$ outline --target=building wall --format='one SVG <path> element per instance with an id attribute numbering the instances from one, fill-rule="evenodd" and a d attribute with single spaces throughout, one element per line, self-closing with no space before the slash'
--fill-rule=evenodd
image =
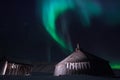
<path id="1" fill-rule="evenodd" d="M 1 72 L 2 74 L 0 75 L 25 75 L 26 76 L 30 75 L 30 74 L 32 70 L 32 66 L 31 66 L 24 64 L 20 64 L 7 61 L 6 60 L 3 64 Z"/>
<path id="2" fill-rule="evenodd" d="M 113 76 L 114 75 L 112 70 L 110 66 L 107 62 L 99 62 L 95 61 L 97 62 L 94 61 L 92 63 L 91 61 L 91 66 L 92 68 L 90 72 L 94 75 L 98 75 L 99 77 L 99 75 L 104 76 Z"/>
<path id="3" fill-rule="evenodd" d="M 113 76 L 113 73 L 108 63 L 106 62 L 101 62 L 94 61 L 90 62 L 77 62 L 73 63 L 69 62 L 67 64 L 67 62 L 60 64 L 56 65 L 54 75 L 57 76 L 64 75 L 68 75 L 83 74 L 93 75 L 100 76 Z"/>
<path id="4" fill-rule="evenodd" d="M 67 73 L 66 69 L 67 71 L 65 64 L 60 64 L 55 67 L 54 76 L 59 76 L 68 74 Z"/>

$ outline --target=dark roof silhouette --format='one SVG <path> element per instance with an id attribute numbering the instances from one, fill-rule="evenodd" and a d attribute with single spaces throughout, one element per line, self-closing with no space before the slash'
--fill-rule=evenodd
<path id="1" fill-rule="evenodd" d="M 95 60 L 109 62 L 106 60 L 91 54 L 81 49 L 80 50 L 78 45 L 79 45 L 78 43 L 76 50 L 70 55 L 60 62 L 60 63 L 65 62 L 77 62 L 88 61 L 88 60 L 92 61 L 93 60 L 94 61 Z"/>
<path id="2" fill-rule="evenodd" d="M 78 43 L 76 50 L 70 55 L 57 64 L 55 67 L 54 75 L 56 76 L 65 75 L 84 74 L 97 75 L 108 76 L 112 76 L 113 74 L 113 73 L 108 61 L 96 56 L 89 53 L 83 50 L 80 50 L 79 45 Z"/>

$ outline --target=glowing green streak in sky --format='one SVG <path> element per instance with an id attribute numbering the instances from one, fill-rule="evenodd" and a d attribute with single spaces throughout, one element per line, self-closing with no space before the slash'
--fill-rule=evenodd
<path id="1" fill-rule="evenodd" d="M 110 64 L 112 69 L 119 69 L 120 71 L 120 64 L 118 63 L 114 64 L 113 62 L 112 64 Z"/>
<path id="2" fill-rule="evenodd" d="M 69 3 L 67 4 L 66 5 L 66 0 L 51 0 L 53 1 L 49 0 L 48 0 L 44 6 L 43 9 L 43 14 L 42 12 L 43 16 L 43 22 L 46 29 L 48 31 L 55 41 L 59 43 L 62 47 L 66 48 L 68 47 L 69 48 L 71 47 L 67 46 L 67 45 L 64 41 L 64 39 L 63 39 L 57 34 L 56 29 L 55 23 L 57 18 L 58 18 L 58 16 L 68 9 L 72 9 L 73 8 L 73 4 L 72 3 L 67 1 Z"/>
<path id="3" fill-rule="evenodd" d="M 83 25 L 87 26 L 90 25 L 90 17 L 94 15 L 99 15 L 101 11 L 101 10 L 100 6 L 91 0 L 44 0 L 42 7 L 42 20 L 45 28 L 54 40 L 59 43 L 62 47 L 67 49 L 72 50 L 68 43 L 66 42 L 68 41 L 63 40 L 65 39 L 61 37 L 63 36 L 58 35 L 57 31 L 56 30 L 56 21 L 59 16 L 66 11 L 72 9 L 70 10 L 75 9 L 76 9 L 80 16 L 80 19 L 83 19 L 81 20 L 83 24 Z"/>
<path id="4" fill-rule="evenodd" d="M 65 38 L 59 35 L 56 29 L 57 25 L 56 27 L 56 21 L 59 16 L 68 10 L 73 10 L 79 15 L 78 17 L 80 18 L 81 22 L 83 25 L 84 26 L 90 26 L 91 18 L 94 17 L 100 18 L 104 23 L 105 21 L 105 24 L 113 25 L 118 24 L 120 23 L 120 9 L 119 11 L 120 5 L 119 7 L 120 3 L 120 2 L 118 2 L 114 4 L 113 5 L 114 0 L 112 2 L 112 0 L 102 5 L 106 5 L 105 6 L 99 5 L 103 3 L 100 3 L 98 2 L 102 0 L 43 0 L 42 5 L 38 4 L 39 5 L 40 14 L 38 14 L 42 16 L 42 21 L 44 26 L 46 30 L 50 35 L 58 44 L 64 48 L 71 50 L 72 50 L 70 45 L 71 44 L 67 43 L 67 39 L 66 41 Z M 113 64 L 112 62 L 111 67 L 114 69 L 120 69 L 120 63 Z M 38 0 L 38 2 L 39 4 L 39 1 L 42 1 L 40 0 Z M 67 25 L 64 26 L 68 27 Z M 59 29 L 58 27 L 57 29 Z"/>

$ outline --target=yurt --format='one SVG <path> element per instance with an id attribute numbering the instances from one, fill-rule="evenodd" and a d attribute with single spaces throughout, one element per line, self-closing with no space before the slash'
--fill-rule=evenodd
<path id="1" fill-rule="evenodd" d="M 73 53 L 63 60 L 57 64 L 56 64 L 54 72 L 54 76 L 70 75 L 76 75 L 85 74 L 89 75 L 104 76 L 112 76 L 114 75 L 108 61 L 107 61 L 103 59 L 93 55 L 89 53 L 79 49 L 79 44 L 77 44 L 77 48 L 76 49 Z"/>

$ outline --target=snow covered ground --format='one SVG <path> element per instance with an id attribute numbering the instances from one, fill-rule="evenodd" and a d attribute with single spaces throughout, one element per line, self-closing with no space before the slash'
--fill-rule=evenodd
<path id="1" fill-rule="evenodd" d="M 120 77 L 118 78 L 104 77 L 91 76 L 85 75 L 79 75 L 69 76 L 65 76 L 55 77 L 51 75 L 38 75 L 40 76 L 36 75 L 38 76 L 27 76 L 29 77 L 21 76 L 0 76 L 0 80 L 120 80 Z"/>

